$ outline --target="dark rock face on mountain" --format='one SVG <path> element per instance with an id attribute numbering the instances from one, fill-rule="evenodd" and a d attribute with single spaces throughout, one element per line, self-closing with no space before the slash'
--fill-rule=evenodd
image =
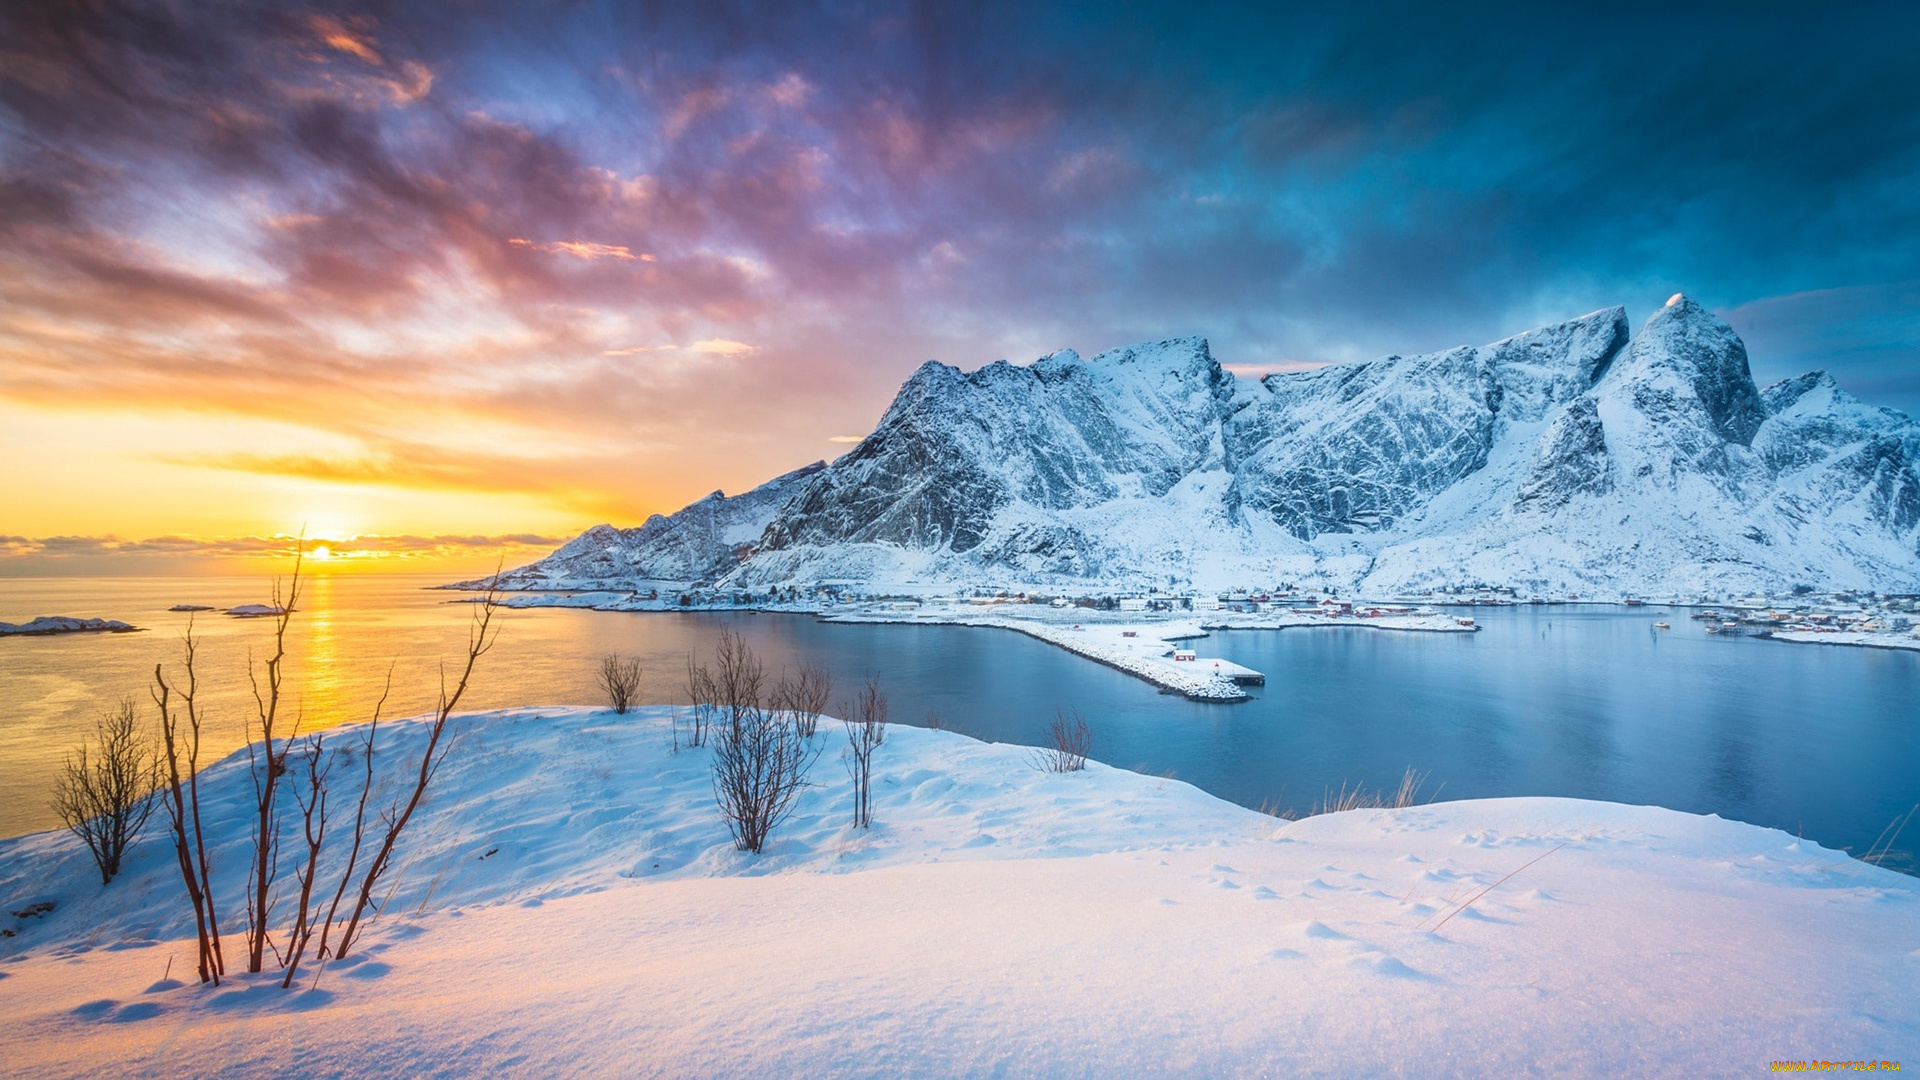
<path id="1" fill-rule="evenodd" d="M 1562 508 L 1579 495 L 1603 495 L 1612 488 L 1612 466 L 1596 399 L 1581 395 L 1560 412 L 1541 443 L 1538 458 L 1523 479 L 1514 501 L 1515 509 L 1546 513 Z"/>
<path id="2" fill-rule="evenodd" d="M 514 583 L 716 578 L 744 586 L 833 581 L 905 587 L 960 584 L 1255 585 L 1307 580 L 1386 591 L 1479 581 L 1582 594 L 1750 589 L 1802 583 L 1908 589 L 1920 587 L 1920 429 L 1901 414 L 1860 404 L 1818 372 L 1759 390 L 1733 329 L 1679 295 L 1632 333 L 1623 309 L 1606 310 L 1489 345 L 1241 380 L 1224 371 L 1197 337 L 1142 344 L 1084 359 L 1066 350 L 1021 367 L 1002 361 L 972 372 L 928 362 L 908 380 L 872 434 L 838 461 L 801 470 L 732 500 L 716 495 L 634 531 L 599 527 L 507 580 Z"/>
<path id="3" fill-rule="evenodd" d="M 763 547 L 770 551 L 845 543 L 879 543 L 964 554 L 1002 538 L 994 526 L 1012 506 L 1057 512 L 1100 506 L 1127 495 L 1160 497 L 1207 460 L 1234 389 L 1234 378 L 1214 363 L 1203 340 L 1189 339 L 1114 351 L 1089 364 L 1068 350 L 1021 368 L 1002 361 L 971 373 L 929 362 L 910 378 L 874 432 L 821 476 L 770 526 Z M 1032 542 L 1044 545 L 1064 537 L 1035 535 Z"/>
<path id="4" fill-rule="evenodd" d="M 1330 367 L 1300 374 L 1269 376 L 1229 433 L 1243 464 L 1235 470 L 1244 510 L 1263 514 L 1298 539 L 1311 540 L 1323 533 L 1369 533 L 1390 529 L 1401 517 L 1485 466 L 1505 423 L 1535 420 L 1587 390 L 1628 340 L 1624 310 L 1616 309 L 1477 349 L 1464 348 L 1433 355 Z"/>

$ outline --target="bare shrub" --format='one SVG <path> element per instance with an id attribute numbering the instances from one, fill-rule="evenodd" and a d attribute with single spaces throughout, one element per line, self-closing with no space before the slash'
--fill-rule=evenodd
<path id="1" fill-rule="evenodd" d="M 698 663 L 696 654 L 690 652 L 687 659 L 686 691 L 690 701 L 690 710 L 684 722 L 677 709 L 674 718 L 674 748 L 676 752 L 683 746 L 691 748 L 704 746 L 716 712 L 719 695 L 711 671 Z"/>
<path id="2" fill-rule="evenodd" d="M 491 648 L 498 635 L 490 633 L 491 619 L 496 608 L 497 570 L 482 603 L 478 605 L 470 627 L 468 649 L 461 675 L 450 693 L 442 672 L 440 699 L 431 725 L 411 792 L 404 806 L 397 802 L 381 816 L 386 826 L 372 860 L 368 863 L 357 897 L 332 956 L 344 959 L 358 936 L 362 917 L 375 907 L 371 893 L 389 868 L 394 848 L 424 796 L 449 747 L 442 744 L 448 719 L 467 689 L 477 660 Z M 370 733 L 366 752 L 371 760 L 372 744 Z M 356 850 L 360 841 L 356 835 Z"/>
<path id="3" fill-rule="evenodd" d="M 816 732 L 819 719 L 825 712 L 831 699 L 833 686 L 831 675 L 824 666 L 816 662 L 801 664 L 796 675 L 789 677 L 784 674 L 775 687 L 772 702 L 774 707 L 786 713 L 804 738 L 812 738 Z"/>
<path id="4" fill-rule="evenodd" d="M 167 770 L 165 800 L 179 866 L 195 917 L 198 945 L 198 972 L 201 982 L 218 984 L 225 971 L 217 912 L 212 897 L 210 866 L 202 826 L 197 780 L 202 721 L 197 702 L 196 645 L 191 618 L 184 636 L 184 680 L 177 686 L 184 712 L 174 712 L 170 703 L 176 688 L 167 684 L 161 664 L 155 665 L 152 695 L 160 713 L 164 758 Z"/>
<path id="5" fill-rule="evenodd" d="M 1400 809 L 1414 806 L 1418 791 L 1423 787 L 1427 774 L 1417 772 L 1409 765 L 1396 789 L 1391 794 L 1368 790 L 1362 785 L 1355 784 L 1350 790 L 1344 783 L 1337 793 L 1329 789 L 1310 812 L 1309 816 L 1359 809 Z"/>
<path id="6" fill-rule="evenodd" d="M 600 658 L 597 680 L 616 714 L 624 715 L 635 701 L 641 681 L 642 669 L 638 657 L 625 657 L 609 654 Z"/>
<path id="7" fill-rule="evenodd" d="M 941 731 L 945 729 L 944 721 L 934 709 L 928 709 L 924 721 L 924 727 L 931 731 Z"/>
<path id="8" fill-rule="evenodd" d="M 717 707 L 717 717 L 722 726 L 738 727 L 748 713 L 762 711 L 765 682 L 764 665 L 738 632 L 726 629 L 719 637 L 712 677 L 713 702 Z"/>
<path id="9" fill-rule="evenodd" d="M 385 704 L 390 694 L 394 665 L 390 664 L 381 696 L 376 703 L 361 746 L 361 757 L 364 767 L 349 853 L 326 916 L 320 926 L 321 940 L 315 954 L 322 964 L 330 957 L 329 940 L 342 901 L 356 870 L 365 839 L 366 812 L 374 784 L 375 740 Z"/>
<path id="10" fill-rule="evenodd" d="M 304 778 L 292 774 L 287 761 L 296 746 L 298 719 L 282 733 L 278 708 L 282 695 L 286 629 L 299 594 L 298 559 L 292 584 L 284 594 L 276 582 L 274 653 L 266 663 L 264 685 L 250 662 L 260 742 L 248 746 L 258 814 L 247 894 L 249 971 L 262 971 L 265 949 L 271 947 L 285 971 L 281 986 L 289 988 L 317 930 L 321 938 L 313 955 L 322 961 L 347 955 L 363 929 L 363 919 L 376 908 L 372 894 L 390 868 L 395 848 L 452 746 L 445 733 L 451 714 L 467 690 L 478 659 L 493 646 L 498 574 L 473 615 L 465 664 L 451 690 L 442 670 L 440 696 L 409 796 L 378 815 L 384 827 L 369 836 L 368 810 L 374 786 L 375 740 L 392 682 L 392 666 L 360 748 L 365 768 L 352 829 L 351 846 L 331 902 L 323 917 L 316 889 L 324 845 L 329 834 L 329 760 L 321 735 L 300 741 Z M 200 980 L 217 984 L 225 972 L 197 790 L 202 715 L 196 703 L 195 641 L 190 622 L 185 641 L 184 679 L 169 684 L 162 665 L 155 666 L 153 697 L 160 710 L 167 784 L 162 796 L 172 823 L 176 854 L 200 938 Z M 266 921 L 277 898 L 273 890 L 279 853 L 280 825 L 276 804 L 284 780 L 300 809 L 304 849 L 295 869 L 299 902 L 282 950 L 269 937 Z M 351 888 L 356 898 L 344 913 L 340 907 Z M 373 856 L 362 864 L 361 853 L 372 840 Z"/>
<path id="11" fill-rule="evenodd" d="M 293 573 L 284 594 L 278 579 L 273 586 L 274 628 L 274 653 L 265 663 L 266 686 L 264 690 L 249 657 L 248 675 L 255 699 L 259 741 L 248 740 L 247 749 L 255 793 L 255 855 L 249 879 L 247 939 L 249 972 L 262 972 L 269 933 L 269 919 L 278 867 L 279 819 L 276 808 L 280 779 L 286 774 L 286 761 L 299 726 L 298 715 L 284 735 L 279 735 L 279 707 L 283 688 L 286 632 L 300 595 L 300 571 L 305 540 L 297 547 Z"/>
<path id="12" fill-rule="evenodd" d="M 127 848 L 141 831 L 158 803 L 159 759 L 149 739 L 141 734 L 134 700 L 130 696 L 97 720 L 94 735 L 96 748 L 91 754 L 85 742 L 68 755 L 63 773 L 57 782 L 51 805 L 61 822 L 85 844 L 101 875 L 103 887 L 119 872 Z"/>
<path id="13" fill-rule="evenodd" d="M 1075 708 L 1069 721 L 1067 712 L 1058 711 L 1048 730 L 1049 745 L 1039 748 L 1034 755 L 1035 766 L 1047 772 L 1065 773 L 1083 770 L 1090 754 L 1091 738 L 1088 726 Z"/>
<path id="14" fill-rule="evenodd" d="M 805 776 L 818 752 L 779 712 L 767 709 L 743 710 L 734 723 L 718 727 L 714 733 L 713 783 L 721 812 L 739 850 L 760 853 L 772 831 L 792 810 L 793 802 L 805 784 Z"/>
<path id="15" fill-rule="evenodd" d="M 854 809 L 853 822 L 856 827 L 867 828 L 871 823 L 871 760 L 874 749 L 883 743 L 887 721 L 888 702 L 875 677 L 869 675 L 855 699 L 844 707 L 846 715 L 843 719 L 849 745 L 842 758 L 854 785 Z"/>
<path id="16" fill-rule="evenodd" d="M 1920 809 L 1920 803 L 1902 815 L 1896 815 L 1865 854 L 1859 857 L 1862 861 L 1878 866 L 1885 866 L 1888 856 L 1896 853 L 1894 846 L 1906 826 Z M 1896 866 L 1910 859 L 1895 859 Z"/>
<path id="17" fill-rule="evenodd" d="M 711 672 L 690 662 L 690 670 L 701 674 L 689 687 L 695 691 L 694 713 L 710 717 L 713 752 L 711 779 L 721 814 L 739 850 L 760 853 L 774 828 L 790 814 L 818 752 L 783 711 L 763 701 L 764 668 L 741 637 L 731 630 L 722 633 Z"/>
<path id="18" fill-rule="evenodd" d="M 306 788 L 295 787 L 294 795 L 302 812 L 303 836 L 306 846 L 306 858 L 296 874 L 300 889 L 296 915 L 287 936 L 287 950 L 282 988 L 290 988 L 313 932 L 318 914 L 317 906 L 312 903 L 313 889 L 328 822 L 327 801 L 328 790 L 327 779 L 332 763 L 324 755 L 324 734 L 314 734 L 306 739 L 302 757 L 305 768 Z"/>

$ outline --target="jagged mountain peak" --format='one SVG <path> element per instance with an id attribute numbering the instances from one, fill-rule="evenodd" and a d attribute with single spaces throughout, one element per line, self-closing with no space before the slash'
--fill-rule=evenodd
<path id="1" fill-rule="evenodd" d="M 1502 408 L 1509 420 L 1542 420 L 1550 409 L 1571 400 L 1601 380 L 1631 339 L 1630 326 L 1624 306 L 1601 309 L 1569 321 L 1518 334 L 1483 347 L 1478 351 L 1489 365 L 1502 394 Z"/>
<path id="2" fill-rule="evenodd" d="M 1826 371 L 1818 369 L 1810 372 L 1780 380 L 1764 388 L 1761 392 L 1762 400 L 1769 414 L 1774 415 L 1796 407 L 1803 401 L 1821 404 L 1831 403 L 1834 395 L 1842 395 L 1851 400 Z"/>
<path id="3" fill-rule="evenodd" d="M 608 523 L 603 523 L 591 527 L 556 550 L 551 557 L 558 558 L 566 558 L 594 551 L 619 543 L 623 536 L 623 531 Z M 658 520 L 661 515 L 654 515 L 649 521 Z"/>
<path id="4" fill-rule="evenodd" d="M 1648 318 L 1614 370 L 1621 378 L 1635 385 L 1636 403 L 1659 422 L 1674 423 L 1679 415 L 1698 405 L 1721 438 L 1743 446 L 1749 445 L 1768 411 L 1752 378 L 1745 346 L 1729 324 L 1678 292 Z"/>

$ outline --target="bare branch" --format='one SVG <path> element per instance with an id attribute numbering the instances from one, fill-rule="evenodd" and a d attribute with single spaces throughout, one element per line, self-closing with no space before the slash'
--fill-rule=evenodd
<path id="1" fill-rule="evenodd" d="M 278 783 L 286 771 L 286 760 L 293 744 L 293 730 L 281 737 L 277 729 L 284 676 L 286 630 L 300 598 L 300 573 L 305 548 L 304 529 L 296 544 L 294 570 L 284 594 L 277 579 L 274 585 L 274 655 L 265 663 L 266 689 L 262 691 L 250 660 L 249 675 L 256 701 L 260 749 L 257 758 L 249 739 L 249 754 L 256 794 L 255 854 L 250 877 L 247 936 L 249 973 L 262 971 L 268 939 L 273 884 L 277 874 L 279 824 L 275 809 Z"/>
<path id="2" fill-rule="evenodd" d="M 356 900 L 333 954 L 337 958 L 346 958 L 359 933 L 362 916 L 373 907 L 372 892 L 389 867 L 396 843 L 422 800 L 444 754 L 441 743 L 449 717 L 466 691 L 477 660 L 491 648 L 498 635 L 490 632 L 491 622 L 497 603 L 499 572 L 496 568 L 483 602 L 477 606 L 470 628 L 467 655 L 459 680 L 451 693 L 446 691 L 443 680 L 441 699 L 420 761 L 415 784 L 404 807 L 389 817 L 379 846 L 362 879 Z"/>
<path id="3" fill-rule="evenodd" d="M 312 892 L 328 822 L 327 805 L 327 777 L 331 767 L 324 754 L 324 734 L 315 734 L 307 738 L 303 753 L 306 782 L 305 790 L 295 786 L 294 794 L 303 814 L 303 834 L 308 849 L 304 864 L 297 874 L 300 890 L 297 912 L 287 936 L 288 945 L 282 988 L 290 988 L 315 927 L 316 909 L 309 915 Z"/>
<path id="4" fill-rule="evenodd" d="M 843 761 L 853 782 L 855 800 L 853 822 L 856 827 L 867 828 L 871 823 L 871 763 L 873 752 L 884 741 L 889 703 L 875 676 L 869 675 L 854 701 L 845 705 L 843 722 L 849 743 L 847 750 L 843 752 Z"/>

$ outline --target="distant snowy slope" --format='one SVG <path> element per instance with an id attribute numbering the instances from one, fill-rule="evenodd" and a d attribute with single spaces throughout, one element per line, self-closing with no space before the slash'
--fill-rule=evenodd
<path id="1" fill-rule="evenodd" d="M 732 498 L 717 491 L 671 515 L 654 515 L 638 528 L 620 529 L 606 523 L 591 528 L 540 561 L 501 574 L 500 585 L 510 589 L 572 588 L 615 588 L 650 580 L 681 581 L 710 580 L 728 573 L 753 552 L 755 543 L 787 500 L 807 480 L 826 467 L 818 461 Z"/>
<path id="2" fill-rule="evenodd" d="M 1294 580 L 1385 592 L 1474 583 L 1583 595 L 1783 589 L 1793 584 L 1920 590 L 1920 428 L 1902 414 L 1858 403 L 1819 371 L 1761 390 L 1753 382 L 1744 345 L 1726 322 L 1678 295 L 1631 334 L 1625 310 L 1612 308 L 1486 345 L 1236 381 L 1197 337 L 1137 345 L 1083 359 L 1068 349 L 1022 367 L 1002 361 L 969 373 L 930 361 L 909 378 L 872 434 L 838 461 L 791 474 L 734 501 L 715 496 L 633 531 L 597 528 L 543 562 L 507 576 L 513 587 L 612 586 L 637 578 L 710 579 L 748 588 L 819 582 L 865 583 L 882 588 L 955 585 L 1136 587 L 1262 585 Z"/>

